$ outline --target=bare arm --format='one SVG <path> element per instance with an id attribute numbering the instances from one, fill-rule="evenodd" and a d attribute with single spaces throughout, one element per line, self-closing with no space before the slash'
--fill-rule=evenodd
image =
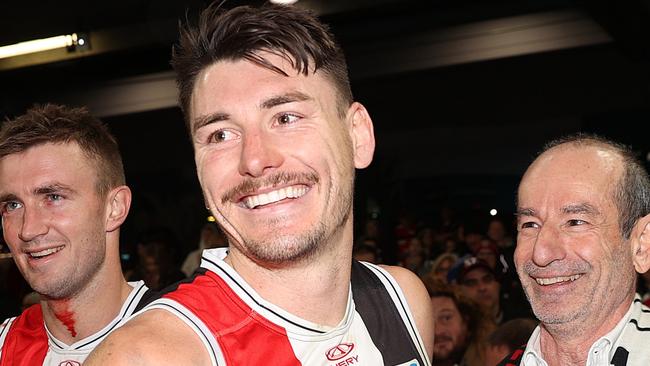
<path id="1" fill-rule="evenodd" d="M 401 267 L 381 265 L 381 267 L 386 270 L 393 276 L 400 286 L 405 295 L 412 314 L 415 320 L 417 328 L 426 349 L 427 355 L 432 361 L 434 340 L 434 321 L 432 303 L 428 293 L 422 281 L 412 272 Z"/>
<path id="2" fill-rule="evenodd" d="M 93 351 L 85 362 L 83 366 L 104 365 L 127 365 L 131 366 L 150 365 L 211 365 L 208 353 L 200 339 L 188 325 L 172 314 L 164 310 L 156 309 L 148 311 L 129 321 L 122 327 L 112 333 Z"/>

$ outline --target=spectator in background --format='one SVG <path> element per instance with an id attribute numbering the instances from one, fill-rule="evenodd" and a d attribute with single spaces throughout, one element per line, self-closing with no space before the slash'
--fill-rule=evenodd
<path id="1" fill-rule="evenodd" d="M 458 258 L 455 254 L 447 253 L 443 253 L 436 258 L 432 263 L 430 270 L 424 277 L 430 277 L 431 279 L 444 284 L 448 284 L 448 274 L 453 265 L 457 262 Z"/>
<path id="2" fill-rule="evenodd" d="M 487 231 L 487 237 L 491 239 L 499 248 L 508 248 L 513 247 L 514 242 L 512 238 L 509 233 L 508 227 L 501 218 L 494 217 L 489 220 Z"/>
<path id="3" fill-rule="evenodd" d="M 484 237 L 484 231 L 482 226 L 474 222 L 470 222 L 462 225 L 459 231 L 459 238 L 462 242 L 462 248 L 458 249 L 461 255 L 469 254 L 473 255 L 476 251 L 480 245 L 481 241 Z"/>
<path id="4" fill-rule="evenodd" d="M 375 259 L 376 263 L 383 263 L 383 240 L 378 219 L 369 218 L 365 222 L 364 228 L 364 232 L 360 235 L 357 238 L 354 245 L 360 248 L 364 246 L 372 247 L 373 255 Z"/>
<path id="5" fill-rule="evenodd" d="M 498 324 L 503 320 L 503 313 L 500 304 L 500 285 L 496 278 L 496 274 L 489 264 L 473 256 L 468 256 L 460 259 L 452 273 L 457 273 L 455 280 L 462 294 L 478 304 L 485 315 Z"/>
<path id="6" fill-rule="evenodd" d="M 201 230 L 198 248 L 190 252 L 186 257 L 181 267 L 181 269 L 186 276 L 190 277 L 196 269 L 200 266 L 203 250 L 212 248 L 225 247 L 228 245 L 226 237 L 215 222 L 207 222 L 202 226 Z"/>
<path id="7" fill-rule="evenodd" d="M 353 258 L 358 261 L 362 261 L 375 264 L 378 263 L 377 250 L 374 246 L 363 243 L 354 246 L 353 251 Z"/>
<path id="8" fill-rule="evenodd" d="M 494 324 L 485 318 L 476 304 L 455 292 L 449 287 L 440 284 L 431 286 L 427 284 L 435 313 L 434 320 L 434 326 L 435 332 L 433 366 L 451 366 L 455 365 L 472 366 L 482 366 L 485 355 L 486 336 L 494 329 Z"/>
<path id="9" fill-rule="evenodd" d="M 467 297 L 476 302 L 487 317 L 497 324 L 501 323 L 514 318 L 530 316 L 529 307 L 523 302 L 515 301 L 501 291 L 500 274 L 495 272 L 486 262 L 473 256 L 467 256 L 460 259 L 450 271 L 451 281 L 456 283 L 463 294 Z"/>
<path id="10" fill-rule="evenodd" d="M 496 273 L 498 273 L 497 265 L 499 264 L 499 251 L 497 246 L 492 239 L 486 237 L 481 239 L 475 250 L 473 254 L 478 258 L 486 262 L 491 268 Z"/>
<path id="11" fill-rule="evenodd" d="M 417 237 L 413 237 L 407 240 L 406 248 L 401 263 L 403 267 L 408 269 L 419 276 L 424 274 L 425 266 L 425 259 L 421 242 Z"/>
<path id="12" fill-rule="evenodd" d="M 507 356 L 526 343 L 538 323 L 537 320 L 530 318 L 514 318 L 502 324 L 487 337 L 487 344 L 484 366 L 495 366 Z"/>
<path id="13" fill-rule="evenodd" d="M 446 239 L 445 239 L 443 243 L 443 253 L 447 253 L 451 254 L 460 255 L 461 253 L 461 248 L 459 248 L 459 246 L 458 241 L 454 238 L 450 237 Z"/>
<path id="14" fill-rule="evenodd" d="M 156 292 L 166 287 L 185 278 L 185 274 L 180 270 L 174 259 L 176 251 L 179 247 L 178 243 L 172 231 L 167 228 L 155 228 L 147 231 L 142 237 L 137 246 L 138 256 L 138 266 L 136 267 L 129 280 L 133 281 L 138 280 L 143 280 L 148 287 Z"/>

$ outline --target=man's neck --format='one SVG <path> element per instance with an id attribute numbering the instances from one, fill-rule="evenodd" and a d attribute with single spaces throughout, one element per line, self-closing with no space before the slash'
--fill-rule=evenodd
<path id="1" fill-rule="evenodd" d="M 83 339 L 97 332 L 103 328 L 116 317 L 132 288 L 119 272 L 119 276 L 92 286 L 88 286 L 78 294 L 69 298 L 59 299 L 47 299 L 41 302 L 44 320 L 50 333 L 59 340 L 67 344 L 71 344 Z"/>
<path id="2" fill-rule="evenodd" d="M 351 269 L 351 259 L 352 233 L 350 229 L 348 233 L 343 233 L 326 244 L 322 245 L 323 250 L 302 261 L 279 267 L 267 268 L 256 263 L 232 247 L 225 260 L 261 297 L 277 306 L 294 315 L 314 323 L 327 326 L 336 326 L 343 319 L 347 306 L 350 285 Z"/>
<path id="3" fill-rule="evenodd" d="M 563 324 L 542 324 L 540 336 L 540 346 L 543 357 L 549 366 L 568 366 L 575 365 L 584 366 L 587 361 L 589 352 L 593 344 L 599 339 L 606 335 L 615 328 L 628 311 L 633 298 L 633 293 L 628 300 L 622 302 L 620 306 L 605 319 L 577 319 L 572 322 Z"/>

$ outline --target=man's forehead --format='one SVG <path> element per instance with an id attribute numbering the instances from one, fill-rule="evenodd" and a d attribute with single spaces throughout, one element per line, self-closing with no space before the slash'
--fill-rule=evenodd
<path id="1" fill-rule="evenodd" d="M 439 303 L 436 307 L 436 308 L 438 312 L 447 311 L 458 311 L 458 310 L 455 303 L 452 298 L 443 295 L 441 296 L 434 296 L 433 295 L 432 300 L 437 302 Z"/>
<path id="2" fill-rule="evenodd" d="M 220 108 L 227 112 L 228 107 L 232 105 L 227 99 L 231 95 L 231 91 L 236 91 L 260 100 L 258 104 L 270 94 L 282 95 L 289 93 L 310 95 L 315 92 L 321 93 L 322 89 L 329 88 L 333 91 L 334 86 L 327 83 L 322 83 L 321 73 L 311 73 L 305 75 L 295 70 L 291 64 L 282 57 L 272 55 L 274 62 L 271 64 L 286 73 L 285 75 L 245 59 L 235 60 L 222 60 L 212 64 L 203 69 L 196 78 L 191 97 L 190 110 L 192 121 L 202 117 L 205 113 L 204 109 Z M 241 77 L 234 75 L 235 69 Z M 203 100 L 208 96 L 210 100 Z M 219 99 L 214 96 L 221 96 Z M 314 85 L 318 85 L 317 89 Z"/>
<path id="3" fill-rule="evenodd" d="M 598 192 L 599 197 L 611 197 L 611 193 L 622 173 L 623 166 L 621 157 L 612 151 L 596 146 L 570 146 L 557 146 L 543 154 L 533 162 L 524 175 L 518 189 L 518 204 L 520 208 L 530 205 L 531 201 L 538 199 L 562 201 L 560 206 L 579 203 L 583 201 L 589 201 L 594 192 Z"/>
<path id="4" fill-rule="evenodd" d="M 487 268 L 481 267 L 476 267 L 466 272 L 465 276 L 464 274 L 464 279 L 468 279 L 469 277 L 476 278 L 481 278 L 487 275 L 491 275 L 491 272 L 486 269 Z"/>
<path id="5" fill-rule="evenodd" d="M 549 175 L 547 174 L 572 177 L 576 179 L 580 178 L 577 172 L 586 173 L 599 176 L 603 173 L 611 173 L 620 171 L 622 160 L 621 156 L 611 149 L 598 145 L 582 145 L 567 143 L 552 148 L 540 155 L 530 166 L 527 170 L 524 176 L 524 180 L 529 176 Z"/>

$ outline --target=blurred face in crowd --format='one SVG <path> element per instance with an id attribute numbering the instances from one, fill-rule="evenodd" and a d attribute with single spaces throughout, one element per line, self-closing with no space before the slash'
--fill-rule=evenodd
<path id="1" fill-rule="evenodd" d="M 448 283 L 448 279 L 447 276 L 450 269 L 453 265 L 454 264 L 454 260 L 450 258 L 449 258 L 442 260 L 436 268 L 434 268 L 434 272 L 433 274 L 436 279 L 443 283 Z"/>
<path id="2" fill-rule="evenodd" d="M 586 324 L 607 321 L 616 310 L 622 316 L 631 302 L 634 291 L 635 272 L 631 247 L 620 232 L 618 210 L 614 201 L 614 190 L 622 171 L 621 157 L 611 151 L 597 146 L 578 146 L 567 144 L 555 147 L 541 155 L 528 169 L 519 187 L 517 247 L 515 253 L 515 262 L 523 287 L 537 317 L 544 323 L 568 325 L 570 329 L 579 329 Z"/>
<path id="3" fill-rule="evenodd" d="M 473 233 L 467 233 L 465 237 L 465 242 L 469 250 L 473 253 L 477 250 L 483 237 L 481 234 Z"/>
<path id="4" fill-rule="evenodd" d="M 497 254 L 494 250 L 490 248 L 493 244 L 490 240 L 484 239 L 481 243 L 481 245 L 476 253 L 476 257 L 486 262 L 492 269 L 496 269 L 497 259 Z"/>
<path id="5" fill-rule="evenodd" d="M 471 299 L 478 304 L 484 309 L 491 309 L 498 305 L 499 299 L 500 285 L 493 273 L 484 268 L 478 267 L 465 274 L 460 285 L 460 287 L 465 296 Z"/>
<path id="6" fill-rule="evenodd" d="M 501 221 L 497 220 L 494 220 L 489 223 L 488 228 L 487 234 L 489 238 L 490 238 L 496 242 L 499 243 L 505 238 L 506 232 L 504 225 Z"/>
<path id="7" fill-rule="evenodd" d="M 2 205 L 2 218 L 4 237 L 10 248 L 19 269 L 32 288 L 41 295 L 56 299 L 69 297 L 79 292 L 103 269 L 106 252 L 106 225 L 109 203 L 97 193 L 97 175 L 95 162 L 88 159 L 76 143 L 62 144 L 47 143 L 28 148 L 24 152 L 8 155 L 0 160 L 0 193 Z"/>
<path id="8" fill-rule="evenodd" d="M 464 318 L 451 298 L 443 296 L 432 297 L 432 301 L 434 312 L 434 327 L 435 331 L 434 346 L 434 360 L 440 361 L 452 359 L 456 361 L 460 360 L 467 346 L 468 336 L 468 326 Z"/>
<path id="9" fill-rule="evenodd" d="M 364 108 L 357 102 L 343 108 L 346 116 L 342 116 L 336 90 L 328 77 L 318 72 L 305 75 L 296 71 L 288 60 L 271 53 L 259 51 L 260 55 L 289 76 L 281 74 L 244 59 L 219 61 L 203 70 L 197 79 L 191 101 L 192 134 L 198 176 L 208 205 L 229 236 L 231 247 L 257 263 L 280 263 L 306 258 L 322 249 L 325 242 L 339 235 L 342 227 L 351 230 L 350 218 L 355 167 L 361 169 L 370 163 L 374 149 L 374 140 L 371 121 Z"/>

